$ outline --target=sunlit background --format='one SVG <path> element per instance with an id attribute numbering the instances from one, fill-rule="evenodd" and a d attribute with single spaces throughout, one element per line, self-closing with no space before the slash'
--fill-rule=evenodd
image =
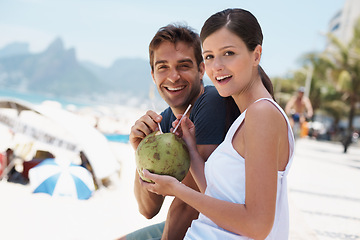
<path id="1" fill-rule="evenodd" d="M 169 23 L 178 22 L 186 23 L 199 32 L 205 20 L 212 14 L 223 9 L 237 7 L 249 10 L 256 16 L 262 27 L 264 35 L 264 49 L 262 64 L 270 76 L 283 76 L 299 66 L 299 58 L 306 52 L 323 50 L 326 45 L 325 33 L 329 31 L 329 25 L 333 17 L 344 7 L 345 0 L 290 1 L 274 0 L 257 0 L 195 1 L 187 0 L 179 2 L 160 0 L 152 1 L 140 0 L 136 1 L 96 0 L 54 0 L 50 1 L 42 0 L 1 0 L 0 5 L 0 49 L 15 41 L 29 44 L 29 49 L 33 54 L 45 50 L 47 46 L 57 38 L 61 38 L 66 49 L 74 48 L 79 61 L 90 61 L 108 68 L 116 60 L 120 58 L 137 58 L 148 59 L 148 44 L 158 28 Z"/>
<path id="2" fill-rule="evenodd" d="M 12 96 L 38 103 L 45 99 L 73 105 L 117 104 L 142 109 L 154 107 L 159 111 L 167 106 L 158 95 L 152 82 L 148 60 L 148 44 L 158 29 L 170 23 L 182 23 L 190 26 L 199 32 L 204 21 L 215 12 L 228 8 L 239 7 L 249 10 L 258 18 L 263 30 L 264 38 L 261 65 L 272 79 L 277 100 L 283 107 L 300 86 L 305 86 L 305 94 L 312 102 L 315 112 L 313 120 L 325 135 L 321 138 L 337 140 L 360 127 L 359 112 L 359 82 L 356 64 L 359 60 L 357 37 L 354 31 L 360 12 L 359 2 L 355 0 L 282 1 L 278 0 L 269 1 L 265 0 L 243 1 L 238 0 L 218 1 L 191 1 L 187 0 L 179 2 L 161 1 L 114 1 L 56 0 L 52 1 L 38 0 L 2 0 L 0 4 L 0 84 L 2 96 Z M 348 59 L 338 59 L 338 56 L 348 56 Z M 205 84 L 211 84 L 209 80 L 205 78 Z"/>
<path id="3" fill-rule="evenodd" d="M 172 198 L 167 199 L 160 213 L 153 219 L 147 220 L 138 211 L 133 189 L 135 167 L 134 152 L 129 143 L 130 128 L 149 108 L 159 113 L 168 105 L 159 97 L 151 78 L 148 54 L 148 44 L 158 29 L 170 23 L 187 24 L 199 33 L 203 23 L 210 15 L 227 8 L 244 8 L 253 13 L 262 27 L 264 38 L 261 65 L 272 80 L 277 101 L 283 108 L 302 86 L 314 109 L 314 115 L 301 125 L 297 138 L 294 162 L 289 177 L 290 239 L 360 239 L 359 225 L 360 193 L 358 188 L 360 163 L 360 0 L 206 0 L 201 1 L 191 0 L 176 1 L 160 0 L 0 0 L 0 206 L 6 206 L 1 209 L 0 239 L 114 239 L 132 231 L 164 220 Z M 90 171 L 97 189 L 87 201 L 59 197 L 55 198 L 33 193 L 28 172 L 48 157 L 80 164 Z M 204 84 L 211 84 L 208 78 Z"/>

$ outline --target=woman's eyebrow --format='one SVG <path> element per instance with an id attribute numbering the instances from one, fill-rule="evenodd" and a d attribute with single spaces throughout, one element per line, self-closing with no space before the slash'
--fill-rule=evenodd
<path id="1" fill-rule="evenodd" d="M 218 50 L 222 51 L 220 50 L 224 50 L 228 48 L 233 48 L 236 46 L 230 45 L 222 47 Z M 202 52 L 204 53 L 202 54 L 205 54 L 213 51 L 209 50 L 206 50 Z"/>

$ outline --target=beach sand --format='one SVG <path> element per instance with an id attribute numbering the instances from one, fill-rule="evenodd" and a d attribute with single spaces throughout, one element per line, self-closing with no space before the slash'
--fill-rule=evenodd
<path id="1" fill-rule="evenodd" d="M 134 152 L 129 144 L 119 143 L 111 143 L 111 148 L 121 163 L 121 173 L 114 186 L 107 188 L 102 188 L 94 193 L 94 194 L 89 200 L 76 200 L 64 197 L 52 197 L 47 194 L 38 193 L 33 194 L 29 185 L 24 185 L 6 182 L 0 182 L 0 204 L 1 208 L 0 217 L 0 239 L 8 240 L 33 239 L 57 239 L 65 240 L 100 239 L 116 239 L 125 234 L 146 226 L 163 221 L 165 220 L 168 208 L 171 202 L 172 198 L 168 197 L 165 201 L 162 209 L 158 215 L 150 220 L 145 219 L 138 211 L 136 201 L 133 192 L 133 185 L 135 169 L 135 165 Z"/>
<path id="2" fill-rule="evenodd" d="M 0 192 L 1 196 L 0 201 L 1 209 L 0 220 L 1 232 L 0 239 L 13 240 L 35 239 L 40 240 L 44 239 L 67 240 L 100 239 L 105 240 L 116 239 L 125 234 L 149 225 L 157 223 L 165 220 L 168 208 L 173 198 L 167 197 L 161 210 L 157 216 L 150 220 L 145 219 L 138 211 L 137 204 L 133 192 L 133 186 L 135 166 L 134 152 L 129 144 L 110 142 L 111 148 L 121 164 L 121 173 L 117 180 L 114 181 L 114 186 L 107 188 L 102 188 L 94 193 L 94 194 L 89 200 L 76 200 L 64 197 L 52 197 L 46 194 L 40 193 L 35 194 L 31 192 L 31 186 L 5 182 L 0 182 Z M 292 200 L 290 195 L 290 213 L 292 217 L 291 222 L 293 226 L 291 233 L 292 239 L 309 239 L 312 234 L 303 218 L 302 213 L 292 204 Z"/>
<path id="3" fill-rule="evenodd" d="M 96 191 L 89 200 L 76 200 L 64 197 L 53 197 L 41 193 L 33 194 L 30 186 L 0 181 L 0 239 L 9 240 L 42 239 L 81 240 L 114 240 L 132 231 L 166 220 L 167 211 L 173 198 L 167 197 L 161 210 L 157 216 L 150 220 L 146 219 L 139 213 L 133 190 L 133 186 L 135 170 L 135 160 L 134 151 L 129 144 L 110 142 L 110 148 L 121 166 L 120 174 L 112 178 L 114 184 L 108 188 L 103 187 Z M 301 240 L 360 239 L 359 223 L 360 193 L 356 185 L 360 180 L 360 143 L 352 145 L 347 154 L 342 154 L 342 146 L 338 143 L 323 142 L 310 139 L 302 139 L 296 143 L 295 157 L 289 175 L 289 186 L 290 233 L 289 240 Z M 99 130 L 127 134 L 136 119 L 144 114 L 144 110 L 119 108 L 100 109 L 107 117 L 101 118 L 98 122 Z M 12 133 L 0 125 L 0 152 L 5 151 L 6 147 L 13 146 Z M 94 123 L 94 109 L 87 109 L 78 114 Z M 118 113 L 113 116 L 114 111 Z"/>
<path id="4" fill-rule="evenodd" d="M 11 240 L 38 239 L 84 240 L 99 239 L 105 240 L 116 239 L 125 234 L 146 226 L 160 222 L 165 220 L 168 208 L 173 198 L 167 197 L 159 214 L 151 220 L 147 220 L 138 212 L 137 205 L 133 192 L 133 185 L 135 169 L 135 161 L 134 152 L 129 144 L 111 142 L 111 148 L 121 164 L 121 173 L 113 187 L 100 189 L 88 200 L 75 200 L 63 197 L 53 198 L 46 194 L 33 194 L 29 185 L 23 185 L 5 182 L 0 182 L 0 239 Z M 346 155 L 342 154 L 340 145 L 336 144 L 305 139 L 298 142 L 289 180 L 290 235 L 289 240 L 303 240 L 357 239 L 360 235 L 358 224 L 360 193 L 354 183 L 359 182 L 358 166 L 360 153 L 360 147 L 353 146 Z M 336 180 L 338 184 L 327 184 Z"/>

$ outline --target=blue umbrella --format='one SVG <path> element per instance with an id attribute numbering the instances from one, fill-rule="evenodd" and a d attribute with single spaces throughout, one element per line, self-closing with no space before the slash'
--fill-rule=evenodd
<path id="1" fill-rule="evenodd" d="M 29 174 L 30 184 L 34 190 L 32 191 L 35 193 L 46 193 L 52 196 L 65 196 L 80 199 L 86 199 L 90 198 L 95 188 L 92 176 L 90 172 L 85 168 L 81 166 L 70 163 L 67 161 L 58 161 L 55 159 L 46 159 L 36 166 L 29 170 Z"/>

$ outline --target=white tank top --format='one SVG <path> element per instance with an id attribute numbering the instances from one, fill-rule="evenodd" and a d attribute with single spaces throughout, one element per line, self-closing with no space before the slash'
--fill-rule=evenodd
<path id="1" fill-rule="evenodd" d="M 245 160 L 233 147 L 232 140 L 235 133 L 245 118 L 246 109 L 234 122 L 227 133 L 223 142 L 218 146 L 205 163 L 205 174 L 207 185 L 205 194 L 215 198 L 241 204 L 245 204 Z M 287 122 L 288 128 L 289 150 L 289 158 L 288 163 L 284 171 L 278 171 L 276 208 L 274 224 L 270 233 L 267 237 L 266 240 L 274 239 L 279 240 L 288 239 L 289 231 L 289 216 L 287 190 L 287 175 L 293 158 L 294 148 L 294 137 L 286 114 L 276 102 L 271 99 L 266 98 L 262 98 L 255 101 L 267 100 L 275 105 L 283 115 Z M 250 238 L 233 233 L 219 227 L 204 215 L 200 213 L 199 218 L 193 221 L 191 226 L 188 230 L 184 239 L 245 239 L 250 239 Z"/>

